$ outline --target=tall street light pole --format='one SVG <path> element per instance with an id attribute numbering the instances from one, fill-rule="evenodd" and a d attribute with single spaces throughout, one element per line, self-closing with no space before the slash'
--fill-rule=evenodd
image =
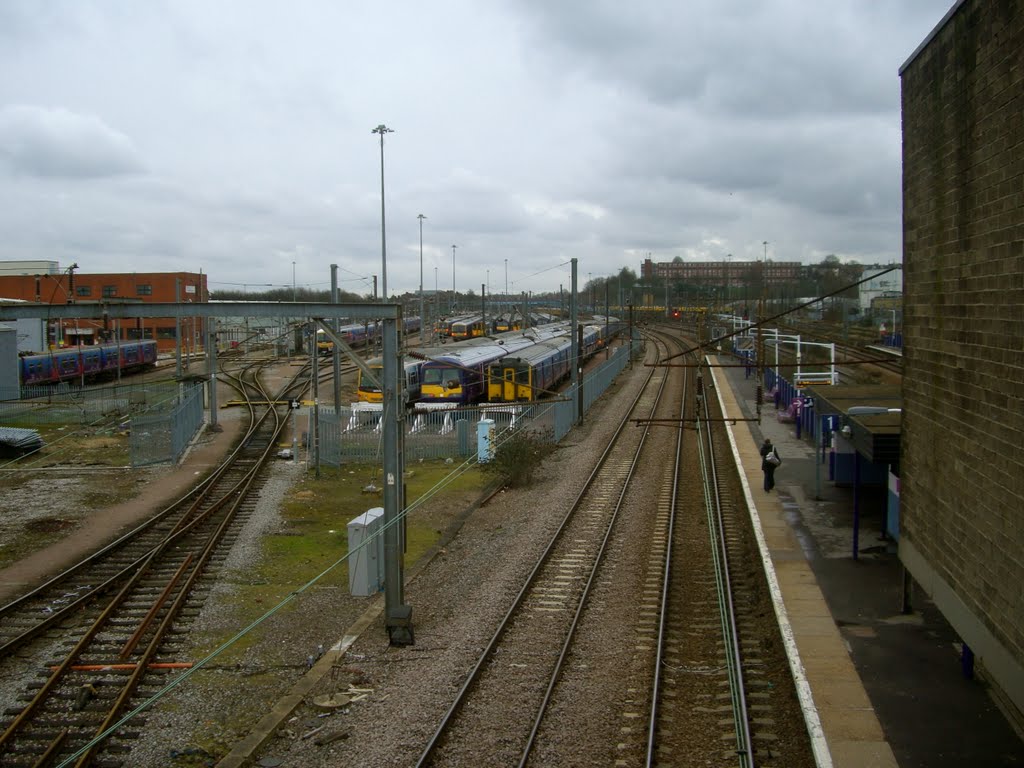
<path id="1" fill-rule="evenodd" d="M 385 206 L 384 183 L 384 133 L 395 132 L 382 124 L 372 130 L 372 133 L 379 134 L 380 138 L 381 193 L 381 209 L 382 253 L 382 301 L 387 302 L 386 244 L 385 225 Z"/>
<path id="2" fill-rule="evenodd" d="M 508 263 L 508 259 L 506 258 L 504 259 L 505 275 L 505 300 L 508 301 L 508 273 L 507 269 Z"/>
<path id="3" fill-rule="evenodd" d="M 420 339 L 421 345 L 425 344 L 425 314 L 423 284 L 423 220 L 427 218 L 424 214 L 418 214 L 420 242 L 420 281 L 419 285 L 420 301 Z"/>
<path id="4" fill-rule="evenodd" d="M 452 297 L 452 302 L 453 308 L 456 304 L 456 289 L 455 266 L 455 261 L 456 247 L 457 247 L 454 243 L 452 246 L 452 252 L 453 256 L 452 263 L 453 282 Z"/>
<path id="5" fill-rule="evenodd" d="M 292 300 L 293 298 L 293 304 L 296 300 L 296 262 L 294 261 L 292 262 L 293 270 L 293 295 Z"/>
<path id="6" fill-rule="evenodd" d="M 767 256 L 767 251 L 768 241 L 763 241 L 764 252 L 764 256 L 762 270 L 762 294 L 767 302 L 769 296 L 768 287 Z"/>

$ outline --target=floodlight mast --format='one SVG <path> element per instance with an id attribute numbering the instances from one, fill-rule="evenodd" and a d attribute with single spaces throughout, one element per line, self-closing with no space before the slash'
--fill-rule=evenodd
<path id="1" fill-rule="evenodd" d="M 385 199 L 384 176 L 384 133 L 395 132 L 382 124 L 371 130 L 371 132 L 380 136 L 380 156 L 381 178 L 381 222 L 382 244 L 382 301 L 387 301 L 386 239 L 385 226 Z"/>

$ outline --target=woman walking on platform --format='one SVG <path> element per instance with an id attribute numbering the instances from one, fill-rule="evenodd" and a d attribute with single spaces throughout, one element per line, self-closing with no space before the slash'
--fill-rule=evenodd
<path id="1" fill-rule="evenodd" d="M 775 487 L 774 476 L 774 472 L 777 466 L 781 464 L 781 459 L 776 449 L 769 438 L 765 440 L 759 452 L 762 457 L 762 470 L 764 474 L 764 491 L 769 492 Z"/>

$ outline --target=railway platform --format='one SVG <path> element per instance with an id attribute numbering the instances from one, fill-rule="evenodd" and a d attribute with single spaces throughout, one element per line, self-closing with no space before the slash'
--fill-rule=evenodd
<path id="1" fill-rule="evenodd" d="M 762 421 L 737 421 L 731 429 L 749 500 L 763 531 L 763 548 L 776 576 L 776 597 L 783 604 L 810 699 L 833 765 L 839 768 L 944 768 L 948 766 L 1024 766 L 1024 743 L 983 680 L 965 676 L 959 656 L 959 639 L 922 590 L 913 590 L 912 613 L 902 613 L 903 574 L 894 543 L 882 536 L 886 489 L 882 487 L 873 499 L 870 489 L 861 488 L 859 558 L 853 559 L 854 490 L 822 481 L 812 443 L 796 437 L 794 424 L 778 422 L 773 404 L 762 405 Z M 750 420 L 756 417 L 756 380 L 745 376 L 744 368 L 714 368 L 715 383 L 727 415 Z M 764 492 L 759 447 L 769 437 L 784 461 L 775 473 L 776 490 Z"/>

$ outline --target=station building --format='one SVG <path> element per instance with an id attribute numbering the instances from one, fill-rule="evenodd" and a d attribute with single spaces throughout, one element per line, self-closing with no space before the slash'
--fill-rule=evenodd
<path id="1" fill-rule="evenodd" d="M 188 272 L 142 273 L 79 273 L 77 264 L 61 269 L 57 262 L 47 261 L 0 262 L 0 298 L 46 304 L 95 303 L 112 304 L 135 303 L 204 303 L 209 301 L 207 274 Z M 48 348 L 93 344 L 116 340 L 156 339 L 160 352 L 176 349 L 179 334 L 186 348 L 197 349 L 203 346 L 204 332 L 202 318 L 182 320 L 154 317 L 119 323 L 115 321 L 37 320 L 38 328 L 19 328 L 19 351 L 42 351 Z"/>
<path id="2" fill-rule="evenodd" d="M 1018 3 L 995 0 L 960 0 L 900 69 L 903 131 L 904 368 L 899 557 L 918 585 L 927 592 L 965 643 L 967 653 L 1019 713 L 1024 710 L 1024 300 L 1024 76 L 1019 53 L 1024 49 L 1024 16 Z"/>

